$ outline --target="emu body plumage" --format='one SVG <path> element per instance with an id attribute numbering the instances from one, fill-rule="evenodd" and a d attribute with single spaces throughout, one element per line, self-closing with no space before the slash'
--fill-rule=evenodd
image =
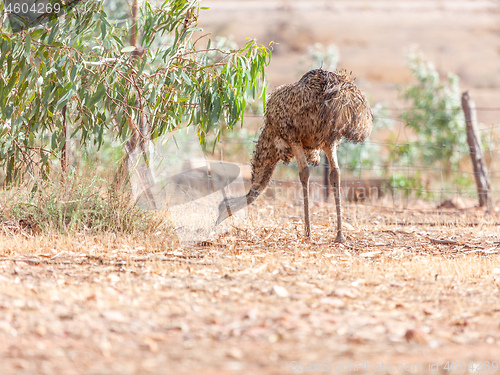
<path id="1" fill-rule="evenodd" d="M 268 185 L 278 161 L 289 163 L 294 156 L 297 161 L 300 180 L 303 186 L 305 225 L 305 235 L 311 237 L 309 213 L 309 165 L 318 165 L 320 158 L 320 150 L 324 151 L 331 165 L 330 179 L 334 192 L 337 215 L 337 233 L 336 242 L 343 242 L 340 193 L 340 173 L 337 160 L 337 148 L 344 137 L 347 141 L 362 142 L 370 135 L 372 127 L 372 113 L 365 95 L 356 86 L 348 73 L 341 71 L 333 72 L 317 69 L 308 72 L 297 82 L 279 87 L 272 93 L 266 105 L 263 128 L 253 155 L 251 166 L 252 170 L 251 188 L 246 196 L 226 199 L 219 206 L 218 224 L 234 213 L 255 201 Z"/>

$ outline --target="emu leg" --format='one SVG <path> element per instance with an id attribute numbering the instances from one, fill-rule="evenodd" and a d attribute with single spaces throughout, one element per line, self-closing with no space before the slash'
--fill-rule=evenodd
<path id="1" fill-rule="evenodd" d="M 337 143 L 328 148 L 324 149 L 326 155 L 330 164 L 330 181 L 334 191 L 334 195 L 335 199 L 337 216 L 337 234 L 335 242 L 341 243 L 345 241 L 342 231 L 342 213 L 341 209 L 340 186 L 340 170 L 338 165 L 337 154 Z"/>
<path id="2" fill-rule="evenodd" d="M 304 215 L 305 230 L 305 234 L 307 238 L 311 239 L 310 217 L 309 214 L 309 178 L 310 174 L 306 156 L 303 149 L 301 145 L 292 145 L 291 148 L 293 153 L 296 158 L 298 166 L 299 172 L 299 176 L 303 189 Z"/>

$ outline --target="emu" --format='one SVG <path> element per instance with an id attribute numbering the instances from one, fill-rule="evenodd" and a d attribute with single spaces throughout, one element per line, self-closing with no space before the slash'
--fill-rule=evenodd
<path id="1" fill-rule="evenodd" d="M 337 157 L 337 149 L 344 137 L 347 141 L 362 142 L 371 134 L 373 115 L 365 95 L 354 83 L 351 75 L 344 71 L 331 72 L 320 69 L 308 71 L 298 82 L 278 87 L 271 95 L 266 105 L 263 127 L 252 158 L 251 188 L 246 196 L 225 199 L 219 206 L 218 224 L 239 210 L 255 201 L 268 185 L 278 161 L 288 164 L 294 156 L 298 164 L 299 176 L 303 189 L 305 235 L 310 240 L 311 234 L 309 211 L 309 165 L 316 166 L 320 161 L 320 150 L 324 151 L 331 167 L 329 178 L 334 191 L 337 219 L 337 234 L 334 242 L 344 242 L 345 238 L 342 231 L 342 216 L 340 192 L 340 173 Z"/>

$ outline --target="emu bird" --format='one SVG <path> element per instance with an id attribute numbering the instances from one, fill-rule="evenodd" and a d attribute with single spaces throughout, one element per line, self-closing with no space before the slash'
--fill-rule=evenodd
<path id="1" fill-rule="evenodd" d="M 320 69 L 308 71 L 298 82 L 279 87 L 272 93 L 266 105 L 263 128 L 255 149 L 251 163 L 252 171 L 251 180 L 252 186 L 246 196 L 225 199 L 219 206 L 218 224 L 239 210 L 255 201 L 268 185 L 277 164 L 280 160 L 287 164 L 294 156 L 297 161 L 300 180 L 303 188 L 305 233 L 307 237 L 311 237 L 309 210 L 309 165 L 317 166 L 320 160 L 320 148 L 325 152 L 331 167 L 330 180 L 334 190 L 337 218 L 337 234 L 335 242 L 344 242 L 344 237 L 342 231 L 340 189 L 340 173 L 337 158 L 337 148 L 343 138 L 355 142 L 363 142 L 371 132 L 373 116 L 365 95 L 355 85 L 350 75 L 344 71 L 331 72 Z"/>

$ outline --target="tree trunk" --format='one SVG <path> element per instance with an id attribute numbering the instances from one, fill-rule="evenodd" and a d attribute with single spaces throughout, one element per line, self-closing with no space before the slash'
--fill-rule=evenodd
<path id="1" fill-rule="evenodd" d="M 329 163 L 327 158 L 325 156 L 324 173 L 324 185 L 325 189 L 324 194 L 324 200 L 327 201 L 329 197 L 329 182 L 330 168 Z"/>
<path id="2" fill-rule="evenodd" d="M 63 124 L 63 130 L 64 138 L 62 150 L 61 161 L 61 165 L 64 176 L 68 171 L 70 162 L 69 137 L 68 127 L 66 119 L 67 106 L 66 105 L 62 108 Z"/>
<path id="3" fill-rule="evenodd" d="M 154 184 L 154 179 L 151 170 L 150 161 L 147 154 L 145 138 L 148 132 L 147 125 L 147 120 L 144 113 L 138 112 L 136 118 L 129 118 L 129 127 L 132 132 L 130 140 L 126 142 L 125 149 L 127 156 L 122 165 L 119 172 L 120 176 L 118 180 L 121 185 L 126 179 L 126 174 L 131 173 L 136 173 L 142 186 L 141 187 L 150 205 L 149 207 L 154 210 L 157 209 L 156 198 L 151 190 Z M 131 57 L 136 59 L 141 57 L 144 52 L 140 45 L 138 33 L 139 0 L 133 0 L 132 7 L 132 25 L 130 31 L 130 45 L 136 47 L 136 50 L 132 53 Z M 142 158 L 138 166 L 134 166 L 135 171 L 131 171 L 131 166 L 129 162 L 135 159 L 135 149 L 140 148 L 140 158 Z M 141 105 L 136 101 L 135 106 L 141 109 Z M 144 168 L 139 166 L 144 165 Z"/>
<path id="4" fill-rule="evenodd" d="M 484 160 L 482 147 L 477 122 L 477 115 L 474 101 L 469 96 L 468 92 L 464 92 L 461 100 L 466 122 L 467 140 L 469 146 L 471 159 L 473 165 L 475 180 L 477 188 L 479 200 L 479 206 L 483 208 L 486 204 L 488 208 L 488 212 L 490 212 L 491 208 L 490 200 L 488 195 L 490 187 L 487 168 Z"/>
<path id="5" fill-rule="evenodd" d="M 139 5 L 138 0 L 133 0 L 131 12 L 132 16 L 132 24 L 130 32 L 130 45 L 133 46 L 137 47 L 137 39 L 138 29 L 137 25 L 139 10 Z"/>

